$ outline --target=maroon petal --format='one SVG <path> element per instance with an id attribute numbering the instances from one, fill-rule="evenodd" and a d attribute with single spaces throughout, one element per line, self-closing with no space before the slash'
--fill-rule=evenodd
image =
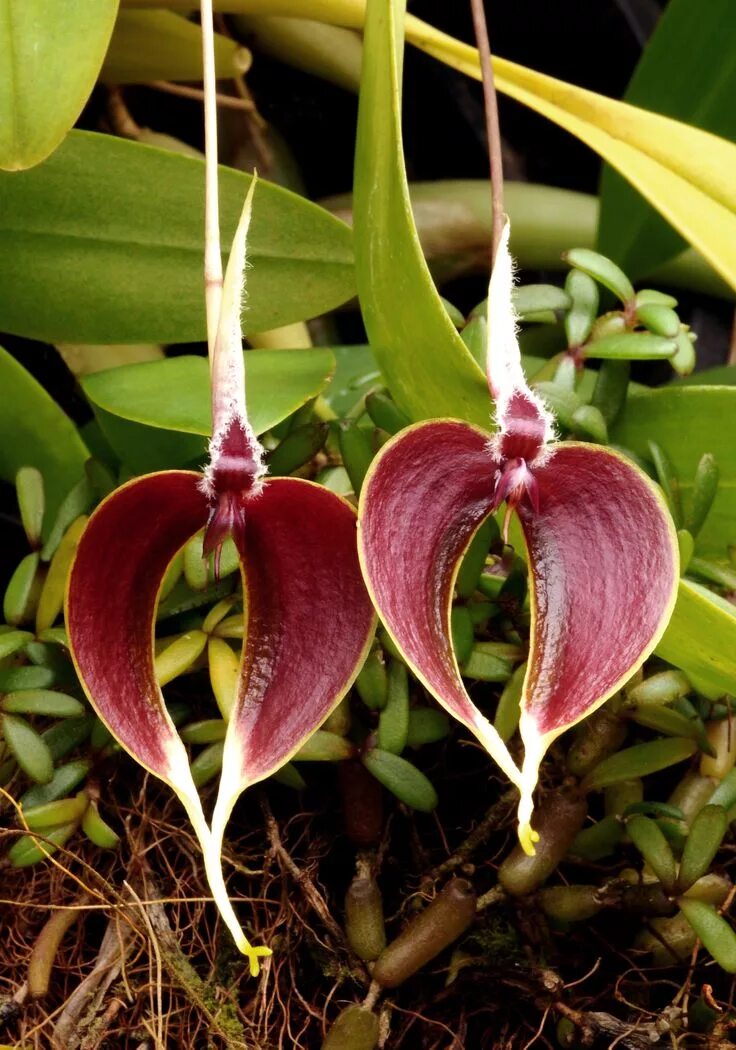
<path id="1" fill-rule="evenodd" d="M 200 474 L 173 470 L 146 476 L 118 488 L 94 513 L 79 543 L 67 590 L 66 619 L 73 657 L 82 683 L 93 707 L 121 744 L 141 765 L 174 787 L 182 776 L 189 777 L 185 750 L 168 715 L 155 678 L 152 645 L 156 600 L 166 567 L 183 544 L 207 522 L 208 508 L 206 498 L 199 490 Z"/>
<path id="2" fill-rule="evenodd" d="M 187 753 L 169 716 L 154 672 L 153 643 L 156 601 L 167 566 L 184 543 L 206 523 L 209 511 L 206 498 L 200 490 L 201 474 L 173 470 L 139 478 L 114 491 L 93 514 L 80 541 L 70 575 L 66 599 L 66 620 L 72 654 L 82 686 L 97 714 L 132 757 L 173 789 L 185 808 L 202 847 L 208 880 L 218 907 L 241 950 L 250 957 L 252 973 L 258 970 L 258 957 L 268 950 L 251 946 L 244 937 L 226 891 L 218 854 L 211 846 L 211 836 L 191 774 Z"/>
<path id="3" fill-rule="evenodd" d="M 375 627 L 375 614 L 365 588 L 356 552 L 356 512 L 345 500 L 312 482 L 291 478 L 265 479 L 261 492 L 247 502 L 243 531 L 234 537 L 241 553 L 246 595 L 246 632 L 238 695 L 229 721 L 219 793 L 211 826 L 217 847 L 236 799 L 246 787 L 268 776 L 291 758 L 310 734 L 323 722 L 351 686 L 368 651 Z"/>
<path id="4" fill-rule="evenodd" d="M 532 623 L 529 660 L 522 698 L 521 734 L 525 745 L 524 794 L 520 808 L 521 836 L 530 822 L 531 796 L 541 758 L 553 739 L 610 698 L 651 653 L 664 632 L 674 604 L 679 572 L 676 534 L 662 497 L 650 480 L 624 457 L 600 447 L 569 442 L 551 446 L 551 457 L 536 471 L 538 511 L 521 502 L 517 508 L 527 544 L 532 592 Z"/>
<path id="5" fill-rule="evenodd" d="M 478 738 L 513 782 L 520 783 L 520 773 L 492 724 L 481 714 L 465 690 L 451 643 L 450 614 L 455 579 L 463 553 L 476 530 L 492 509 L 498 465 L 489 449 L 489 436 L 466 423 L 447 420 L 419 424 L 403 431 L 383 448 L 366 477 L 361 495 L 359 549 L 365 579 L 381 619 L 415 673 L 440 703 Z"/>
<path id="6" fill-rule="evenodd" d="M 658 490 L 641 471 L 610 450 L 574 443 L 551 444 L 543 462 L 534 467 L 535 499 L 517 504 L 527 542 L 532 586 L 532 628 L 520 726 L 526 752 L 521 776 L 493 728 L 472 703 L 463 686 L 451 645 L 450 608 L 459 561 L 473 534 L 494 505 L 494 488 L 498 465 L 482 432 L 462 422 L 442 421 L 406 429 L 382 449 L 366 479 L 361 497 L 359 546 L 364 574 L 381 619 L 415 672 L 442 705 L 474 733 L 521 791 L 519 837 L 530 853 L 535 839 L 529 823 L 539 764 L 551 740 L 607 700 L 650 654 L 664 631 L 675 600 L 678 571 L 675 531 Z"/>

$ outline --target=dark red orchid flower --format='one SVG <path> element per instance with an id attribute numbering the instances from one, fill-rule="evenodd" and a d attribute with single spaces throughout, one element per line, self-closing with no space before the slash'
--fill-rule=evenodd
<path id="1" fill-rule="evenodd" d="M 375 627 L 375 616 L 361 576 L 356 547 L 356 515 L 349 503 L 326 489 L 306 480 L 265 477 L 262 450 L 245 414 L 245 386 L 240 319 L 247 235 L 255 178 L 236 233 L 224 281 L 212 356 L 213 432 L 205 474 L 176 470 L 140 477 L 117 489 L 94 512 L 81 538 L 67 588 L 66 619 L 73 658 L 85 692 L 102 721 L 133 758 L 177 792 L 202 846 L 208 882 L 222 915 L 255 975 L 268 948 L 251 946 L 241 929 L 227 893 L 221 867 L 222 837 L 232 809 L 242 791 L 282 767 L 327 717 L 351 685 L 367 653 Z M 169 716 L 154 671 L 153 642 L 157 599 L 167 567 L 182 546 L 202 528 L 206 528 L 204 548 L 218 559 L 222 542 L 231 535 L 240 555 L 246 628 L 235 699 L 229 718 L 219 792 L 210 829 L 206 821 L 183 744 Z"/>
<path id="2" fill-rule="evenodd" d="M 679 571 L 676 534 L 660 492 L 644 473 L 619 454 L 597 445 L 555 441 L 551 414 L 523 376 L 511 297 L 513 278 L 507 226 L 495 260 L 488 301 L 488 381 L 495 404 L 496 433 L 492 436 L 460 420 L 422 422 L 401 432 L 383 447 L 364 482 L 359 509 L 359 548 L 364 576 L 381 619 L 412 669 L 442 705 L 472 731 L 520 791 L 519 838 L 526 851 L 532 853 L 537 836 L 532 829 L 533 794 L 542 757 L 552 741 L 611 697 L 645 660 L 660 639 L 673 608 Z M 454 586 L 461 559 L 480 524 L 506 502 L 505 528 L 512 510 L 519 518 L 527 549 L 531 586 L 531 631 L 529 656 L 521 703 L 520 731 L 525 751 L 520 771 L 493 726 L 471 700 L 463 684 L 451 644 L 450 615 Z"/>

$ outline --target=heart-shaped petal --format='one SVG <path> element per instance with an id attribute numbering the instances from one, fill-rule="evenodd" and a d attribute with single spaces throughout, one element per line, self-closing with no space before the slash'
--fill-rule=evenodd
<path id="1" fill-rule="evenodd" d="M 78 545 L 67 588 L 65 614 L 71 654 L 82 685 L 94 709 L 116 739 L 133 758 L 174 790 L 185 808 L 201 844 L 213 893 L 229 927 L 240 932 L 222 881 L 221 870 L 209 847 L 211 837 L 192 777 L 186 750 L 167 712 L 154 669 L 153 643 L 157 597 L 168 565 L 183 544 L 207 522 L 208 504 L 199 487 L 202 477 L 194 472 L 170 471 L 135 479 L 112 493 L 92 515 Z"/>
<path id="2" fill-rule="evenodd" d="M 651 653 L 666 627 L 677 589 L 677 549 L 674 529 L 658 490 L 642 472 L 622 457 L 606 449 L 570 442 L 549 445 L 545 461 L 535 469 L 535 506 L 526 500 L 517 505 L 527 543 L 532 589 L 532 622 L 529 657 L 522 700 L 521 731 L 526 753 L 521 775 L 493 727 L 475 706 L 463 686 L 451 645 L 450 610 L 460 559 L 478 527 L 493 508 L 498 464 L 486 433 L 460 421 L 442 421 L 409 427 L 380 451 L 365 482 L 360 505 L 360 552 L 364 575 L 381 618 L 413 670 L 443 706 L 474 733 L 522 793 L 519 815 L 521 843 L 531 852 L 534 836 L 529 823 L 540 760 L 552 740 L 608 699 Z"/>
<path id="3" fill-rule="evenodd" d="M 461 421 L 444 420 L 410 426 L 386 444 L 374 461 L 362 488 L 359 517 L 359 549 L 365 580 L 382 621 L 416 675 L 444 707 L 475 734 L 511 780 L 520 785 L 520 773 L 492 724 L 481 714 L 466 692 L 451 644 L 450 614 L 455 580 L 463 554 L 480 524 L 489 514 L 494 500 L 497 465 L 489 446 L 490 435 Z"/>
<path id="4" fill-rule="evenodd" d="M 676 531 L 659 490 L 642 472 L 619 454 L 597 446 L 568 442 L 552 445 L 550 458 L 535 471 L 538 496 L 538 511 L 523 503 L 517 508 L 526 541 L 530 569 L 532 616 L 529 663 L 523 689 L 520 729 L 525 748 L 522 797 L 519 809 L 520 835 L 528 849 L 532 797 L 541 757 L 556 737 L 588 715 L 615 693 L 652 652 L 664 632 L 674 606 L 679 573 Z"/>
<path id="5" fill-rule="evenodd" d="M 235 535 L 242 559 L 247 627 L 238 689 L 227 732 L 220 789 L 212 821 L 214 842 L 218 848 L 229 816 L 240 793 L 284 765 L 337 705 L 352 684 L 368 652 L 375 628 L 375 615 L 362 578 L 356 550 L 356 518 L 354 509 L 344 499 L 311 482 L 293 478 L 265 479 L 260 494 L 249 501 L 242 534 Z"/>
<path id="6" fill-rule="evenodd" d="M 355 511 L 345 500 L 313 483 L 290 478 L 270 479 L 247 505 L 244 533 L 239 537 L 247 621 L 236 701 L 230 718 L 220 788 L 211 834 L 206 822 L 183 745 L 169 717 L 154 673 L 153 648 L 156 599 L 168 564 L 186 541 L 206 524 L 209 509 L 199 474 L 174 470 L 137 479 L 115 491 L 92 516 L 80 542 L 70 576 L 66 610 L 69 639 L 80 681 L 101 719 L 133 758 L 172 787 L 184 805 L 202 846 L 207 875 L 215 900 L 240 949 L 250 957 L 252 971 L 257 972 L 259 952 L 246 941 L 227 895 L 220 863 L 221 836 L 235 801 L 245 787 L 265 777 L 285 763 L 324 720 L 351 685 L 365 657 L 375 626 L 375 616 L 363 583 L 355 547 Z"/>

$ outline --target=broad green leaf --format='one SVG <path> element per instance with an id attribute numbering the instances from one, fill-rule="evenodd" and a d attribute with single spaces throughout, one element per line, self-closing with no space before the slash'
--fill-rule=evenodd
<path id="1" fill-rule="evenodd" d="M 624 97 L 626 101 L 689 123 L 729 140 L 736 138 L 736 51 L 732 33 L 727 31 L 734 13 L 732 0 L 712 0 L 708 3 L 693 4 L 691 0 L 670 0 L 638 64 Z M 629 274 L 638 277 L 680 251 L 685 243 L 682 237 L 612 169 L 605 167 L 601 183 L 600 250 L 620 263 Z"/>
<path id="2" fill-rule="evenodd" d="M 593 93 L 498 58 L 495 64 L 497 89 L 570 131 L 619 171 L 713 266 L 730 285 L 736 289 L 736 189 L 731 173 L 736 165 L 736 145 L 688 125 Z M 476 49 L 444 41 L 441 48 L 442 59 L 479 80 L 480 70 Z M 423 48 L 437 55 L 439 47 L 433 43 Z"/>
<path id="3" fill-rule="evenodd" d="M 384 385 L 376 360 L 369 346 L 358 344 L 333 348 L 336 364 L 334 376 L 325 394 L 325 399 L 335 413 L 341 417 L 347 415 L 362 398 L 377 386 Z"/>
<path id="4" fill-rule="evenodd" d="M 6 351 L 0 346 L 0 389 L 2 393 L 2 411 L 0 415 L 0 478 L 13 483 L 17 471 L 24 466 L 35 466 L 43 474 L 46 499 L 46 522 L 52 522 L 63 497 L 80 479 L 84 472 L 84 464 L 89 454 L 73 423 L 37 381 Z"/>
<path id="5" fill-rule="evenodd" d="M 401 130 L 401 87 L 403 2 L 369 4 L 366 24 L 355 163 L 354 222 L 357 282 L 363 316 L 371 345 L 396 403 L 414 419 L 455 414 L 488 427 L 490 408 L 484 374 L 465 346 L 449 318 L 431 279 L 413 221 L 403 158 Z M 391 48 L 383 46 L 389 20 Z"/>
<path id="6" fill-rule="evenodd" d="M 697 372 L 687 376 L 677 378 L 672 381 L 673 385 L 682 386 L 695 386 L 710 385 L 731 386 L 736 385 L 736 365 L 723 365 Z"/>
<path id="7" fill-rule="evenodd" d="M 736 389 L 732 386 L 678 385 L 632 394 L 611 435 L 612 441 L 634 451 L 646 459 L 650 458 L 648 442 L 653 439 L 665 452 L 677 473 L 681 491 L 688 506 L 696 468 L 702 455 L 707 452 L 715 456 L 720 475 L 718 491 L 707 519 L 695 542 L 698 553 L 724 558 L 728 544 L 736 542 Z"/>
<path id="8" fill-rule="evenodd" d="M 211 411 L 207 360 L 203 357 L 181 356 L 154 362 L 125 366 L 87 376 L 82 381 L 84 391 L 91 403 L 104 434 L 122 461 L 139 472 L 187 465 L 203 458 L 211 426 Z M 328 349 L 277 351 L 252 350 L 245 353 L 248 414 L 255 433 L 264 433 L 321 391 L 334 371 L 334 357 Z"/>
<path id="9" fill-rule="evenodd" d="M 47 158 L 63 139 L 77 119 L 95 84 L 110 38 L 118 8 L 118 0 L 23 0 L 0 0 L 0 170 L 15 171 L 31 167 Z"/>
<path id="10" fill-rule="evenodd" d="M 684 237 L 704 255 L 731 286 L 736 288 L 736 186 L 731 174 L 736 167 L 736 144 L 666 117 L 596 94 L 497 57 L 494 61 L 496 88 L 547 118 L 579 138 L 619 171 Z M 214 6 L 227 11 L 299 16 L 359 28 L 365 18 L 366 0 L 222 0 Z M 437 59 L 477 80 L 481 78 L 478 51 L 408 14 L 405 23 L 407 40 Z M 392 90 L 390 70 L 384 67 L 383 97 L 388 107 Z M 403 5 L 393 21 L 398 37 L 403 17 Z M 184 0 L 168 0 L 167 7 L 185 8 Z M 380 0 L 384 17 L 388 17 L 387 0 Z M 146 0 L 134 0 L 133 6 L 146 6 Z M 367 78 L 376 78 L 369 70 Z"/>
<path id="11" fill-rule="evenodd" d="M 79 343 L 175 342 L 199 340 L 205 336 L 202 266 L 204 161 L 104 135 L 75 131 L 44 165 L 23 174 L 0 174 L 0 329 L 47 341 Z M 261 179 L 256 195 L 249 248 L 248 298 L 244 318 L 246 331 L 263 331 L 328 311 L 354 295 L 351 233 L 344 224 L 305 199 Z M 231 169 L 220 168 L 220 199 L 224 249 L 229 249 L 250 178 Z"/>
<path id="12" fill-rule="evenodd" d="M 684 579 L 679 583 L 678 600 L 668 627 L 656 650 L 657 655 L 685 671 L 693 685 L 698 691 L 713 699 L 736 692 L 736 608 L 718 595 L 692 581 Z"/>
<path id="13" fill-rule="evenodd" d="M 119 15 L 101 71 L 101 79 L 114 84 L 139 83 L 154 80 L 197 81 L 202 79 L 202 40 L 200 27 L 183 16 L 160 10 L 146 11 L 122 11 Z M 217 77 L 230 77 L 248 68 L 249 52 L 227 36 L 216 33 L 213 38 Z"/>

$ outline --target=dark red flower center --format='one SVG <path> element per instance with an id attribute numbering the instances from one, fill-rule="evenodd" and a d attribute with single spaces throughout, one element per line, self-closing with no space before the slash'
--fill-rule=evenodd
<path id="1" fill-rule="evenodd" d="M 247 501 L 260 491 L 260 476 L 262 472 L 260 449 L 254 437 L 250 435 L 238 420 L 233 420 L 226 433 L 216 458 L 210 469 L 210 517 L 205 531 L 203 550 L 205 556 L 215 552 L 215 574 L 219 576 L 220 551 L 223 543 L 230 535 L 234 538 L 244 533 Z"/>

